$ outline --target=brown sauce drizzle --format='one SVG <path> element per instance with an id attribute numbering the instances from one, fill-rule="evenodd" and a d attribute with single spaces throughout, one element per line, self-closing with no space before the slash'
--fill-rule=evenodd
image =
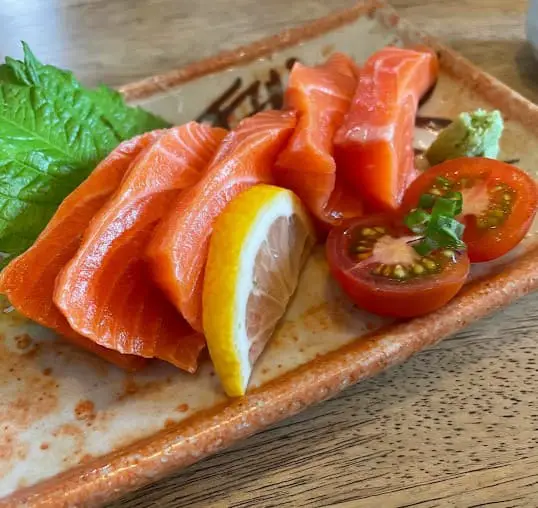
<path id="1" fill-rule="evenodd" d="M 415 127 L 426 129 L 434 132 L 438 132 L 445 128 L 452 123 L 452 119 L 445 118 L 439 117 L 433 117 L 418 115 L 415 120 Z"/>
<path id="2" fill-rule="evenodd" d="M 261 80 L 254 81 L 242 90 L 243 80 L 239 77 L 197 117 L 196 121 L 209 123 L 215 126 L 221 127 L 229 129 L 236 118 L 237 111 L 247 100 L 249 105 L 249 112 L 245 116 L 250 116 L 266 109 L 281 109 L 283 105 L 284 89 L 282 82 L 281 74 L 275 69 L 270 69 L 268 79 L 263 82 L 264 87 L 268 98 L 262 101 L 260 95 L 262 84 Z M 289 58 L 284 65 L 288 72 L 297 60 L 296 58 Z"/>

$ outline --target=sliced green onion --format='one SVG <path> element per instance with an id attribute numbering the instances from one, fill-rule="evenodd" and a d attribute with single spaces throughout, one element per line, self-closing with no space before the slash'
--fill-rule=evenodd
<path id="1" fill-rule="evenodd" d="M 439 216 L 435 222 L 431 221 L 428 225 L 426 233 L 427 236 L 434 239 L 442 246 L 447 247 L 460 248 L 464 245 L 461 239 L 464 231 L 464 225 L 451 217 L 443 216 Z"/>
<path id="2" fill-rule="evenodd" d="M 422 194 L 420 198 L 418 204 L 419 208 L 430 209 L 432 208 L 435 202 L 436 198 L 437 197 L 431 194 Z"/>
<path id="3" fill-rule="evenodd" d="M 425 256 L 429 254 L 433 251 L 439 249 L 441 246 L 433 239 L 429 237 L 424 237 L 422 240 L 414 244 L 413 247 L 418 254 L 422 256 Z"/>
<path id="4" fill-rule="evenodd" d="M 426 211 L 419 208 L 413 210 L 404 218 L 404 222 L 409 229 L 415 233 L 419 234 L 423 234 L 425 232 L 426 228 L 430 221 L 431 217 Z"/>
<path id="5" fill-rule="evenodd" d="M 431 214 L 432 220 L 435 221 L 439 216 L 455 217 L 457 210 L 462 206 L 459 204 L 455 201 L 442 197 L 438 197 L 433 206 Z"/>
<path id="6" fill-rule="evenodd" d="M 462 239 L 465 226 L 454 218 L 461 214 L 463 205 L 461 192 L 448 192 L 445 196 L 440 197 L 429 194 L 425 194 L 420 197 L 418 208 L 414 209 L 404 218 L 404 222 L 411 231 L 424 237 L 413 244 L 413 248 L 422 256 L 428 255 L 433 251 L 443 248 L 464 249 L 465 245 Z M 442 184 L 449 180 L 443 179 Z M 431 214 L 427 211 L 431 209 Z"/>
<path id="7" fill-rule="evenodd" d="M 436 183 L 437 183 L 444 187 L 446 187 L 451 186 L 452 182 L 448 179 L 442 176 L 439 176 L 435 179 Z"/>
<path id="8" fill-rule="evenodd" d="M 461 214 L 462 213 L 463 205 L 463 199 L 462 194 L 461 192 L 454 191 L 452 192 L 446 193 L 444 197 L 452 201 L 456 204 L 455 214 L 454 215 L 456 216 Z"/>

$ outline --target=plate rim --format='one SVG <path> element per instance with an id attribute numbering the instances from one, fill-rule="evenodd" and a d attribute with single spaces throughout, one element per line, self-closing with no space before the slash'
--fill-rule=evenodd
<path id="1" fill-rule="evenodd" d="M 259 39 L 246 45 L 239 46 L 231 50 L 219 52 L 207 58 L 201 59 L 177 68 L 120 86 L 118 89 L 128 101 L 143 99 L 159 93 L 165 92 L 171 88 L 209 74 L 217 73 L 231 67 L 244 65 L 269 54 L 294 46 L 299 43 L 309 40 L 344 25 L 352 22 L 362 16 L 370 14 L 381 8 L 388 7 L 384 0 L 358 0 L 356 4 L 349 8 L 334 11 L 323 17 L 313 20 L 302 25 L 286 29 L 276 34 Z"/>
<path id="2" fill-rule="evenodd" d="M 162 478 L 221 450 L 316 403 L 331 397 L 350 385 L 404 361 L 414 354 L 538 288 L 538 244 L 500 272 L 469 284 L 457 297 L 439 311 L 410 321 L 387 326 L 342 347 L 312 360 L 248 393 L 245 397 L 229 400 L 196 414 L 173 427 L 136 441 L 127 446 L 30 486 L 17 490 L 0 501 L 1 506 L 11 507 L 28 506 L 55 507 L 104 503 Z M 438 52 L 443 68 L 465 83 L 502 111 L 505 118 L 514 119 L 530 129 L 538 129 L 538 107 L 503 83 L 481 70 L 461 55 L 402 19 L 384 0 L 360 0 L 354 5 L 305 24 L 193 63 L 174 70 L 119 87 L 128 100 L 142 99 L 205 75 L 221 71 L 232 66 L 243 65 L 258 58 L 295 45 L 352 22 L 364 15 L 380 16 L 384 24 L 392 27 L 404 39 L 411 34 L 413 40 L 420 40 Z"/>

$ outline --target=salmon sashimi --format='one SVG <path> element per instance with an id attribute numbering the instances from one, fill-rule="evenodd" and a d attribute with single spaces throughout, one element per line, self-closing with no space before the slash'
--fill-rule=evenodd
<path id="1" fill-rule="evenodd" d="M 318 67 L 323 67 L 327 68 L 332 71 L 349 77 L 354 79 L 356 84 L 360 74 L 360 70 L 353 59 L 344 53 L 336 52 L 331 55 L 326 62 Z"/>
<path id="2" fill-rule="evenodd" d="M 307 67 L 298 62 L 293 65 L 285 95 L 285 106 L 298 112 L 298 122 L 297 127 L 287 146 L 278 157 L 275 173 L 276 184 L 294 191 L 301 198 L 314 217 L 327 224 L 335 224 L 344 218 L 363 214 L 360 200 L 347 191 L 336 172 L 336 165 L 333 156 L 333 138 L 337 130 L 342 124 L 357 86 L 357 69 L 353 61 L 344 54 L 336 53 L 331 56 L 325 64 L 314 67 Z"/>
<path id="3" fill-rule="evenodd" d="M 154 131 L 122 143 L 103 161 L 95 169 L 86 180 L 75 189 L 62 203 L 46 227 L 32 246 L 25 252 L 12 261 L 0 274 L 0 291 L 7 296 L 13 306 L 22 314 L 45 327 L 49 328 L 78 345 L 119 366 L 131 370 L 138 368 L 146 362 L 138 356 L 124 355 L 101 346 L 75 332 L 53 302 L 55 281 L 59 272 L 74 255 L 80 246 L 82 234 L 94 216 L 119 186 L 131 163 L 140 152 L 152 144 L 162 135 L 162 131 Z"/>
<path id="4" fill-rule="evenodd" d="M 152 281 L 144 257 L 146 247 L 155 227 L 180 192 L 196 183 L 200 178 L 226 134 L 224 130 L 191 122 L 185 125 L 167 130 L 159 140 L 139 155 L 115 195 L 97 214 L 86 231 L 79 249 L 57 278 L 54 300 L 74 330 L 99 344 L 123 353 L 160 358 L 190 372 L 196 371 L 199 354 L 205 345 L 204 337 L 193 331 L 177 310 Z"/>
<path id="5" fill-rule="evenodd" d="M 202 295 L 203 275 L 208 253 L 209 241 L 214 221 L 230 201 L 241 192 L 258 183 L 271 183 L 273 166 L 278 154 L 290 137 L 296 124 L 295 112 L 266 111 L 244 120 L 225 138 L 208 171 L 199 183 L 180 196 L 156 231 L 147 251 L 155 279 L 181 313 L 195 330 L 202 332 Z"/>
<path id="6" fill-rule="evenodd" d="M 336 159 L 338 170 L 362 197 L 368 209 L 373 211 L 397 209 L 405 189 L 412 179 L 414 171 L 413 136 L 415 118 L 420 98 L 434 85 L 438 74 L 438 63 L 436 55 L 430 50 L 419 48 L 415 50 L 387 47 L 372 55 L 361 70 L 359 81 L 349 112 L 334 139 Z"/>

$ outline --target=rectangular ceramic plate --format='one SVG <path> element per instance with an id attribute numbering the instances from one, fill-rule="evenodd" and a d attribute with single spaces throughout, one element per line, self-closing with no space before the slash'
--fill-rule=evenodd
<path id="1" fill-rule="evenodd" d="M 281 325 L 256 368 L 247 397 L 228 401 L 207 362 L 195 376 L 184 374 L 169 366 L 156 363 L 140 374 L 128 375 L 53 337 L 50 333 L 15 314 L 7 304 L 0 317 L 0 490 L 5 506 L 68 506 L 104 502 L 194 462 L 394 364 L 534 289 L 538 284 L 538 253 L 535 248 L 536 223 L 531 234 L 510 260 L 482 267 L 464 291 L 446 307 L 429 316 L 394 325 L 351 307 L 329 277 L 321 248 L 309 259 L 295 297 Z M 263 107 L 279 107 L 288 69 L 294 58 L 309 64 L 321 62 L 331 51 L 340 50 L 362 62 L 373 52 L 388 44 L 408 45 L 423 42 L 438 50 L 442 66 L 439 82 L 420 112 L 425 115 L 448 117 L 480 106 L 501 109 L 507 125 L 502 142 L 502 159 L 520 159 L 518 164 L 529 172 L 538 167 L 537 153 L 538 109 L 514 92 L 478 70 L 460 56 L 410 27 L 390 9 L 376 2 L 364 2 L 351 9 L 251 45 L 123 88 L 127 97 L 178 124 L 196 118 L 221 121 L 233 108 L 236 120 Z"/>

